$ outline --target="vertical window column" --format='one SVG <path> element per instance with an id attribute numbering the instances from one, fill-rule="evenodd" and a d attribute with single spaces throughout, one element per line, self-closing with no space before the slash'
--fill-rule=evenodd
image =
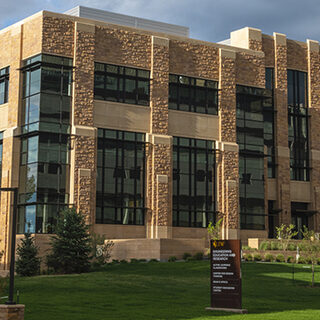
<path id="1" fill-rule="evenodd" d="M 207 227 L 208 223 L 215 221 L 215 196 L 216 192 L 215 187 L 215 153 L 214 142 L 204 140 L 174 137 L 173 144 L 173 226 L 188 227 Z"/>

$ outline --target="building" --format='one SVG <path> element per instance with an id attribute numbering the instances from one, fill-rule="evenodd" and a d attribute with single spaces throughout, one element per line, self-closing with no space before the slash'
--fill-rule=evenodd
<path id="1" fill-rule="evenodd" d="M 246 28 L 232 32 L 230 39 L 222 43 L 212 43 L 190 39 L 186 28 L 81 7 L 64 14 L 43 11 L 0 31 L 0 42 L 5 44 L 0 51 L 0 123 L 2 156 L 1 169 L 1 187 L 19 187 L 18 233 L 33 232 L 40 247 L 45 248 L 59 211 L 67 205 L 73 205 L 84 214 L 93 231 L 116 241 L 114 255 L 121 258 L 162 258 L 203 250 L 206 244 L 206 225 L 218 217 L 223 217 L 223 237 L 229 239 L 265 238 L 274 236 L 274 226 L 293 222 L 299 230 L 303 225 L 320 232 L 320 178 L 320 92 L 319 43 L 310 39 L 305 43 L 287 39 L 283 34 L 264 35 L 259 29 Z M 8 267 L 12 199 L 9 193 L 1 192 L 0 248 L 4 250 L 3 267 Z"/>

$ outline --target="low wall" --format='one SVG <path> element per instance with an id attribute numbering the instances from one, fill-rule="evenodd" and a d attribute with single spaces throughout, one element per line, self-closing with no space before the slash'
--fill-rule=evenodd
<path id="1" fill-rule="evenodd" d="M 169 257 L 174 256 L 179 259 L 182 258 L 183 254 L 187 252 L 193 255 L 198 252 L 202 252 L 205 253 L 208 248 L 208 242 L 203 239 L 123 239 L 119 240 L 111 240 L 115 243 L 111 254 L 111 259 L 121 260 L 140 259 L 157 259 L 163 261 L 168 259 Z"/>

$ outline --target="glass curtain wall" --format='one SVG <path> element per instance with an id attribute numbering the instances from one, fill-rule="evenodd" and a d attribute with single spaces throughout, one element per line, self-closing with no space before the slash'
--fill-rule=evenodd
<path id="1" fill-rule="evenodd" d="M 290 175 L 292 180 L 309 181 L 309 164 L 308 121 L 308 107 L 307 80 L 307 73 L 293 70 L 288 70 L 288 119 L 290 158 Z"/>
<path id="2" fill-rule="evenodd" d="M 215 196 L 216 192 L 215 187 L 215 152 L 214 141 L 210 141 L 177 137 L 174 137 L 173 142 L 173 226 L 184 227 L 207 227 L 209 222 L 215 222 Z"/>
<path id="3" fill-rule="evenodd" d="M 144 202 L 145 184 L 145 135 L 141 133 L 102 129 L 98 129 L 98 163 L 97 186 L 96 217 L 96 224 L 119 224 L 144 225 L 144 218 L 145 206 Z"/>
<path id="4" fill-rule="evenodd" d="M 18 233 L 48 233 L 52 233 L 59 213 L 69 201 L 68 189 L 69 173 L 69 142 L 72 77 L 72 59 L 45 55 L 39 55 L 25 61 L 22 70 L 23 78 L 22 127 L 20 167 L 19 202 Z"/>
<path id="5" fill-rule="evenodd" d="M 264 101 L 272 97 L 272 92 L 267 89 L 263 89 L 241 86 L 237 86 L 237 142 L 239 145 L 239 163 L 240 219 L 240 225 L 241 229 L 248 229 L 265 230 L 265 204 L 264 175 L 264 116 L 263 111 Z"/>

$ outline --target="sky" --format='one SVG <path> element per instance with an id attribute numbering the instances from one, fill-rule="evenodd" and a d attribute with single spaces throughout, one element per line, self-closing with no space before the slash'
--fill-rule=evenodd
<path id="1" fill-rule="evenodd" d="M 47 10 L 61 13 L 79 5 L 145 18 L 185 26 L 190 28 L 190 37 L 206 41 L 217 42 L 229 38 L 230 32 L 247 26 L 261 29 L 263 33 L 271 35 L 275 32 L 284 33 L 291 39 L 303 41 L 307 39 L 320 40 L 320 0 L 215 0 L 76 0 L 0 0 L 0 29 L 12 24 L 41 10 Z"/>

